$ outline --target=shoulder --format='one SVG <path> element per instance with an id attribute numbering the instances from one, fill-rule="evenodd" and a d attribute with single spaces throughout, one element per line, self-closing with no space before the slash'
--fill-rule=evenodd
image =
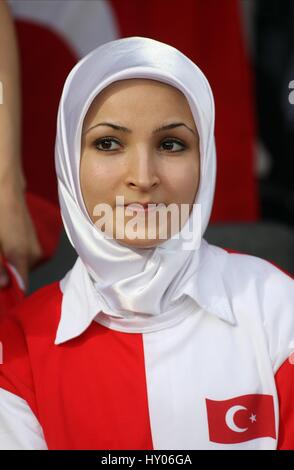
<path id="1" fill-rule="evenodd" d="M 15 317 L 20 324 L 24 325 L 37 319 L 44 321 L 47 317 L 51 317 L 59 313 L 62 300 L 62 293 L 59 281 L 56 281 L 39 289 L 35 292 L 24 299 L 22 303 L 13 308 L 11 312 L 12 316 Z"/>
<path id="2" fill-rule="evenodd" d="M 235 280 L 234 287 L 244 291 L 251 288 L 251 292 L 255 290 L 261 308 L 261 312 L 264 316 L 264 318 L 275 315 L 281 315 L 281 313 L 287 311 L 289 315 L 289 319 L 294 319 L 294 314 L 293 310 L 294 304 L 294 279 L 292 275 L 271 261 L 250 255 L 226 250 L 228 254 L 227 259 L 227 275 L 232 277 Z"/>
<path id="3" fill-rule="evenodd" d="M 220 271 L 223 278 L 230 284 L 232 289 L 239 289 L 243 287 L 244 292 L 247 285 L 253 282 L 258 289 L 264 289 L 264 293 L 271 297 L 275 297 L 276 303 L 281 300 L 274 295 L 277 294 L 286 293 L 290 295 L 289 299 L 293 301 L 294 276 L 289 273 L 271 261 L 255 256 L 228 249 L 224 249 L 215 245 L 208 244 L 206 257 L 209 258 L 210 267 L 214 264 L 216 268 Z"/>
<path id="4" fill-rule="evenodd" d="M 8 312 L 0 315 L 0 340 L 4 346 L 8 349 L 27 346 L 28 339 L 45 334 L 47 337 L 55 335 L 60 317 L 62 298 L 62 293 L 59 286 L 59 281 L 55 282 L 45 286 L 28 296 L 19 304 L 15 306 Z"/>
<path id="5" fill-rule="evenodd" d="M 0 315 L 0 387 L 25 399 L 30 405 L 32 409 L 35 409 L 34 398 L 34 389 L 31 358 L 43 354 L 48 350 L 48 345 L 53 344 L 60 315 L 61 308 L 62 294 L 59 287 L 59 282 L 55 282 L 40 289 L 31 295 L 27 297 L 19 304 L 6 313 Z"/>
<path id="6" fill-rule="evenodd" d="M 282 281 L 293 283 L 294 281 L 294 276 L 270 260 L 268 260 L 234 250 L 206 243 L 206 251 L 211 260 L 212 259 L 225 269 L 224 274 L 229 274 L 230 270 L 234 271 L 234 275 L 238 272 L 241 277 L 255 277 L 260 276 L 260 280 L 264 281 L 269 278 L 267 277 L 276 276 Z"/>
<path id="7" fill-rule="evenodd" d="M 221 270 L 223 281 L 232 305 L 242 306 L 242 314 L 248 315 L 253 323 L 256 321 L 261 322 L 266 336 L 274 371 L 277 371 L 280 366 L 294 350 L 294 279 L 291 274 L 287 272 L 272 262 L 258 257 L 210 245 L 209 251 Z"/>

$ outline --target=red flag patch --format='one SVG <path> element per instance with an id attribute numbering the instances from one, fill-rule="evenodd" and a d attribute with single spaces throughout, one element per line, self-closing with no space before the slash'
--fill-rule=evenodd
<path id="1" fill-rule="evenodd" d="M 276 438 L 274 408 L 273 398 L 272 395 L 258 394 L 251 394 L 236 397 L 226 400 L 218 401 L 206 399 L 209 433 L 210 441 L 225 444 L 242 442 L 262 437 L 269 437 Z"/>

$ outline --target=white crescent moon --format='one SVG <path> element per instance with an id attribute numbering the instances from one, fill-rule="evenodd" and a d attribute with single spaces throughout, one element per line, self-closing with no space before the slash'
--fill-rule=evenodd
<path id="1" fill-rule="evenodd" d="M 225 419 L 227 425 L 232 431 L 237 432 L 244 432 L 249 428 L 241 428 L 236 425 L 234 421 L 234 416 L 237 411 L 242 410 L 247 410 L 247 408 L 243 406 L 237 405 L 232 407 L 226 412 Z"/>
<path id="2" fill-rule="evenodd" d="M 14 17 L 47 25 L 67 40 L 79 57 L 83 56 L 99 45 L 112 40 L 119 38 L 119 27 L 118 20 L 111 7 L 110 2 L 106 1 L 93 1 L 85 2 L 82 0 L 76 0 L 72 2 L 65 0 L 59 0 L 57 3 L 50 0 L 43 0 L 39 2 L 32 0 L 21 1 L 17 0 L 7 0 L 10 6 Z M 79 34 L 76 34 L 77 27 Z"/>

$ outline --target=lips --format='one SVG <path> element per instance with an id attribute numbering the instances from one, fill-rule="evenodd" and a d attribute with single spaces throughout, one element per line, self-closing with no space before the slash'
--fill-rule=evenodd
<path id="1" fill-rule="evenodd" d="M 151 201 L 147 203 L 134 202 L 125 204 L 124 206 L 125 208 L 129 207 L 131 208 L 138 213 L 145 213 L 153 211 L 159 206 L 159 203 L 156 203 Z"/>
<path id="2" fill-rule="evenodd" d="M 152 202 L 146 203 L 132 202 L 134 203 L 125 204 L 124 206 L 125 208 L 130 207 L 135 210 L 138 211 L 146 211 L 144 212 L 150 211 L 155 209 L 160 205 L 157 203 Z"/>

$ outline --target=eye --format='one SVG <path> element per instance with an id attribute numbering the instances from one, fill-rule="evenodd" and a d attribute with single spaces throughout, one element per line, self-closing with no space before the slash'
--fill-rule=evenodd
<path id="1" fill-rule="evenodd" d="M 164 150 L 170 151 L 173 153 L 179 152 L 180 151 L 186 149 L 186 145 L 180 141 L 176 139 L 166 139 L 165 141 L 161 142 L 161 146 L 165 145 L 165 149 Z M 180 148 L 176 150 L 173 150 L 175 144 L 179 146 L 180 146 Z"/>
<path id="2" fill-rule="evenodd" d="M 94 148 L 99 151 L 109 152 L 112 151 L 117 150 L 120 145 L 119 141 L 117 139 L 110 137 L 103 137 L 105 138 L 96 139 L 93 144 Z M 186 149 L 186 145 L 179 140 L 175 139 L 166 139 L 165 141 L 161 142 L 161 146 L 164 146 L 164 150 L 169 151 L 173 153 L 179 152 L 185 149 Z M 176 148 L 173 146 L 180 146 L 180 148 Z M 114 144 L 118 145 L 115 147 L 113 147 L 113 143 Z"/>
<path id="3" fill-rule="evenodd" d="M 93 144 L 95 148 L 96 149 L 100 151 L 109 151 L 116 150 L 119 148 L 117 147 L 113 148 L 112 145 L 112 143 L 116 143 L 116 144 L 120 145 L 118 141 L 116 139 L 109 137 L 104 137 L 106 138 L 96 139 Z"/>

